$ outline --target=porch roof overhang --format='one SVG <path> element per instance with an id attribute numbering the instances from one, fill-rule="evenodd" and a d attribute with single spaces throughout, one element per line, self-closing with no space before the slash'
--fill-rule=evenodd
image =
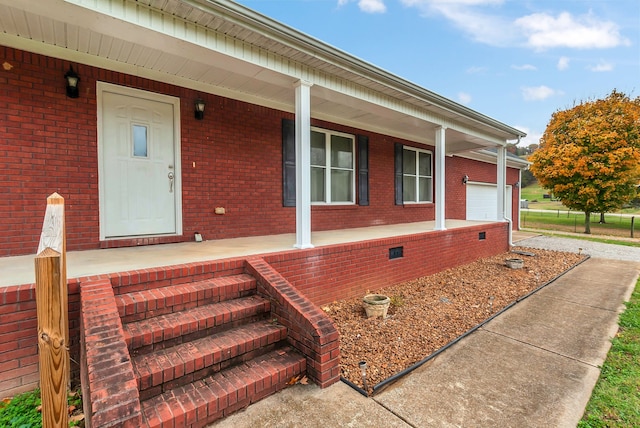
<path id="1" fill-rule="evenodd" d="M 47 0 L 0 0 L 0 44 L 63 59 L 178 85 L 199 91 L 233 98 L 290 112 L 295 110 L 294 83 L 301 80 L 312 83 L 311 112 L 312 117 L 421 143 L 434 145 L 435 129 L 446 127 L 446 152 L 450 154 L 505 145 L 507 141 L 524 137 L 525 133 L 441 96 L 243 6 L 228 0 Z"/>
<path id="2" fill-rule="evenodd" d="M 498 155 L 496 149 L 483 149 L 465 153 L 459 153 L 455 156 L 469 159 L 476 160 L 488 163 L 496 164 Z M 506 167 L 522 170 L 527 170 L 532 163 L 517 156 L 507 152 L 506 155 Z"/>

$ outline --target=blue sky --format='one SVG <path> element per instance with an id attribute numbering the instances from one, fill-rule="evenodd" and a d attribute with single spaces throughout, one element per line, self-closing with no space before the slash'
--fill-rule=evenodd
<path id="1" fill-rule="evenodd" d="M 529 135 L 521 144 L 526 145 L 538 142 L 553 112 L 571 107 L 578 102 L 607 96 L 614 88 L 633 97 L 640 96 L 640 0 L 238 0 L 241 4 L 385 70 L 500 121 L 524 131 Z"/>

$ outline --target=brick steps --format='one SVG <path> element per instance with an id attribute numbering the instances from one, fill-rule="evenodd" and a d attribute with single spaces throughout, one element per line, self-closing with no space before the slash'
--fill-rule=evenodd
<path id="1" fill-rule="evenodd" d="M 200 306 L 183 311 L 170 313 L 129 323 L 123 326 L 125 338 L 128 348 L 136 353 L 150 352 L 150 350 L 172 346 L 184 342 L 197 339 L 211 334 L 218 333 L 245 323 L 261 320 L 268 316 L 270 309 L 270 301 L 255 295 L 217 303 Z"/>
<path id="2" fill-rule="evenodd" d="M 187 427 L 202 427 L 208 424 L 286 387 L 293 378 L 305 372 L 306 368 L 306 359 L 288 348 L 284 348 L 266 354 L 194 382 L 176 388 L 143 402 L 142 407 L 143 419 L 150 428 L 166 426 Z"/>
<path id="3" fill-rule="evenodd" d="M 116 307 L 122 321 L 123 340 L 128 349 L 143 416 L 149 426 L 196 427 L 205 425 L 285 387 L 293 377 L 306 374 L 306 359 L 287 344 L 287 327 L 274 323 L 271 317 L 272 305 L 271 300 L 257 295 L 257 282 L 253 276 L 245 274 L 229 276 L 165 286 L 150 283 L 146 289 L 115 296 Z"/>
<path id="4" fill-rule="evenodd" d="M 212 336 L 180 344 L 170 348 L 156 350 L 150 353 L 137 356 L 131 360 L 138 383 L 141 399 L 149 398 L 175 387 L 204 377 L 231 365 L 235 363 L 243 362 L 274 348 L 280 342 L 286 340 L 286 328 L 264 321 L 243 326 Z"/>

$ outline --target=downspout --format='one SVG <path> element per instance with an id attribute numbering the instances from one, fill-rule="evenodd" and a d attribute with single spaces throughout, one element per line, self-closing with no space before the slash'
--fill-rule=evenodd
<path id="1" fill-rule="evenodd" d="M 519 183 L 518 190 L 518 198 L 517 203 L 518 211 L 517 226 L 516 230 L 521 230 L 520 220 L 521 200 L 522 177 L 522 169 L 517 170 L 519 174 L 518 183 Z"/>
<path id="2" fill-rule="evenodd" d="M 510 248 L 514 246 L 514 245 L 512 241 L 512 220 L 504 216 L 504 220 L 506 220 L 507 221 L 509 225 L 508 236 L 508 243 Z"/>

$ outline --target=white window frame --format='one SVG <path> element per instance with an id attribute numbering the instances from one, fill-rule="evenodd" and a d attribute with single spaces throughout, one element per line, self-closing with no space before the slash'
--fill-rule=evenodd
<path id="1" fill-rule="evenodd" d="M 325 166 L 320 166 L 311 164 L 311 168 L 316 168 L 321 167 L 325 168 L 325 201 L 311 201 L 311 205 L 355 205 L 356 193 L 356 167 L 356 156 L 355 135 L 346 133 L 339 132 L 317 127 L 311 127 L 311 131 L 325 134 Z M 331 199 L 331 170 L 342 170 L 351 171 L 351 191 L 352 201 L 345 201 L 333 202 Z M 337 136 L 347 138 L 351 140 L 352 162 L 350 169 L 334 167 L 331 164 L 331 136 Z"/>
<path id="2" fill-rule="evenodd" d="M 404 160 L 403 163 L 403 169 L 402 173 L 403 177 L 403 187 L 405 177 L 410 177 L 414 178 L 415 184 L 415 191 L 416 199 L 411 201 L 404 200 L 404 190 L 403 193 L 403 204 L 429 204 L 433 203 L 433 153 L 432 151 L 409 146 L 403 146 L 403 150 L 413 151 L 416 152 L 416 174 L 407 174 L 404 170 Z M 421 178 L 427 178 L 430 180 L 431 192 L 431 199 L 427 201 L 419 201 L 420 192 L 419 183 Z M 419 153 L 425 153 L 429 154 L 431 175 L 427 176 L 421 176 L 419 173 Z"/>

